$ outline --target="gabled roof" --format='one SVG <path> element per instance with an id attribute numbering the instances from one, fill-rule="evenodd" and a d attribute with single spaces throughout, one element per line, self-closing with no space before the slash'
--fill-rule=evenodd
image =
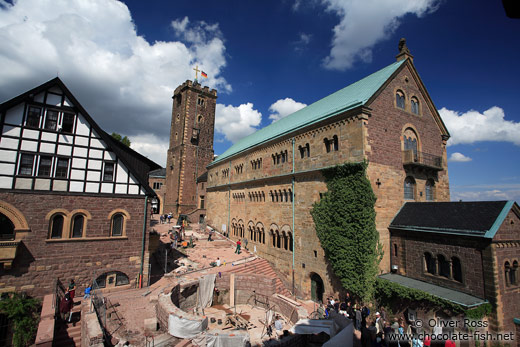
<path id="1" fill-rule="evenodd" d="M 155 192 L 148 186 L 148 172 L 161 167 L 159 165 L 126 146 L 114 139 L 104 131 L 98 125 L 61 80 L 59 76 L 43 84 L 17 96 L 1 104 L 0 105 L 0 112 L 8 109 L 22 102 L 31 102 L 34 95 L 53 87 L 58 86 L 64 92 L 66 96 L 81 115 L 87 120 L 90 125 L 99 135 L 105 142 L 109 149 L 113 151 L 128 169 L 132 175 L 134 175 L 148 195 L 155 195 Z"/>
<path id="2" fill-rule="evenodd" d="M 394 229 L 421 232 L 431 232 L 436 233 L 469 236 L 492 239 L 495 235 L 508 213 L 516 204 L 514 201 L 477 201 L 473 202 L 406 202 L 390 224 L 389 229 Z"/>
<path id="3" fill-rule="evenodd" d="M 210 165 L 220 162 L 229 157 L 266 142 L 307 126 L 337 115 L 341 113 L 364 105 L 407 60 L 402 60 L 394 63 L 348 86 L 302 109 L 271 124 L 240 140 L 223 153 L 216 158 Z"/>

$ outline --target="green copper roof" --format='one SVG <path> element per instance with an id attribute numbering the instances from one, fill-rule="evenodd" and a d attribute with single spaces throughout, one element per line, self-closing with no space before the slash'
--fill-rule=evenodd
<path id="1" fill-rule="evenodd" d="M 260 144 L 289 133 L 356 107 L 364 105 L 372 96 L 406 60 L 401 60 L 390 65 L 346 87 L 320 100 L 269 125 L 240 140 L 215 159 L 210 165 L 217 163 L 229 157 Z"/>

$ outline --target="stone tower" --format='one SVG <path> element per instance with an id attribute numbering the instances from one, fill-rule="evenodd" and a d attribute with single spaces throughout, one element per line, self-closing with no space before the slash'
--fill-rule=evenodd
<path id="1" fill-rule="evenodd" d="M 215 113 L 217 94 L 216 90 L 201 86 L 195 79 L 195 82 L 188 80 L 174 90 L 173 100 L 169 148 L 167 153 L 166 176 L 166 190 L 164 206 L 164 213 L 172 212 L 175 217 L 181 214 L 188 214 L 198 209 L 200 197 L 197 191 L 196 179 L 206 172 L 206 167 L 213 159 L 214 152 L 213 148 Z"/>

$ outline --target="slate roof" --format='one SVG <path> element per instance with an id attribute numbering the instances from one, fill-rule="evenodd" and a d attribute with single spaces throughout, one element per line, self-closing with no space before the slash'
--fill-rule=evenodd
<path id="1" fill-rule="evenodd" d="M 476 201 L 472 202 L 406 202 L 390 224 L 389 229 L 395 229 L 424 232 L 430 232 L 460 235 L 472 236 L 492 239 L 508 213 L 514 205 L 514 201 Z"/>
<path id="2" fill-rule="evenodd" d="M 486 303 L 487 300 L 470 295 L 456 290 L 443 287 L 397 274 L 387 273 L 378 277 L 406 287 L 423 291 L 428 293 L 436 297 L 441 298 L 466 307 L 469 308 L 477 306 Z"/>
<path id="3" fill-rule="evenodd" d="M 161 169 L 154 170 L 149 172 L 149 177 L 156 177 L 165 178 L 166 176 L 166 168 L 159 168 Z"/>
<path id="4" fill-rule="evenodd" d="M 304 127 L 318 122 L 354 108 L 364 105 L 403 64 L 407 60 L 402 60 L 396 62 L 340 90 L 302 109 L 271 124 L 240 140 L 215 159 L 209 166 L 211 166 L 231 156 L 268 141 L 282 136 Z"/>

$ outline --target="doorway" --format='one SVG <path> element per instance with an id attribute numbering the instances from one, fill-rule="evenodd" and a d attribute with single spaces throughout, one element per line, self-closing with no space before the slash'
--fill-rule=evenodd
<path id="1" fill-rule="evenodd" d="M 323 302 L 324 285 L 322 280 L 320 276 L 316 273 L 312 273 L 311 276 L 311 299 L 316 302 Z"/>

